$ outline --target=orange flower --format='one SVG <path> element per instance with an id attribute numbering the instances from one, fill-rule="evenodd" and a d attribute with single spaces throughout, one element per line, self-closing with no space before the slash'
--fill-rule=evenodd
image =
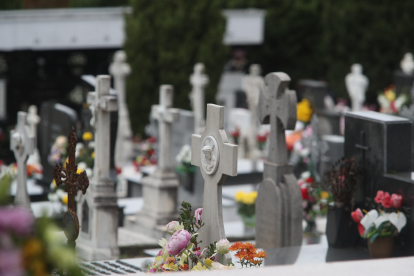
<path id="1" fill-rule="evenodd" d="M 172 257 L 168 257 L 165 262 L 165 263 L 169 264 L 170 262 L 175 263 L 175 259 Z"/>
<path id="2" fill-rule="evenodd" d="M 263 258 L 267 259 L 267 255 L 269 255 L 264 251 L 259 251 L 259 253 L 258 251 L 256 255 L 255 253 L 255 257 L 259 258 Z"/>
<path id="3" fill-rule="evenodd" d="M 260 260 L 256 260 L 252 259 L 254 260 L 250 260 L 251 263 L 255 265 L 259 265 L 263 262 Z"/>
<path id="4" fill-rule="evenodd" d="M 243 245 L 243 243 L 241 242 L 237 242 L 233 244 L 230 248 L 231 251 L 235 251 L 241 249 Z"/>
<path id="5" fill-rule="evenodd" d="M 184 266 L 180 266 L 180 269 L 183 270 L 189 270 L 189 265 L 188 264 L 184 264 Z"/>
<path id="6" fill-rule="evenodd" d="M 255 247 L 252 243 L 245 243 L 244 248 L 248 250 L 252 253 L 256 253 L 257 249 Z"/>

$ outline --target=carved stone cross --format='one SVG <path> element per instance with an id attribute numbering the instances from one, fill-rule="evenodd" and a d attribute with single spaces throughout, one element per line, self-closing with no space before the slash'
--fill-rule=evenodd
<path id="1" fill-rule="evenodd" d="M 258 196 L 256 202 L 256 242 L 258 247 L 270 247 L 293 246 L 301 245 L 302 239 L 302 200 L 300 191 L 296 179 L 293 174 L 293 169 L 288 163 L 288 157 L 285 138 L 285 129 L 294 129 L 296 121 L 296 105 L 297 101 L 295 92 L 288 89 L 290 78 L 286 73 L 269 73 L 265 79 L 266 85 L 260 94 L 259 101 L 259 118 L 261 122 L 270 124 L 271 129 L 269 139 L 269 155 L 264 167 L 263 182 L 259 185 Z"/>
<path id="2" fill-rule="evenodd" d="M 28 163 L 40 163 L 40 157 L 39 152 L 37 148 L 37 125 L 39 124 L 40 120 L 40 116 L 38 116 L 37 108 L 35 105 L 31 105 L 28 109 L 27 121 L 32 134 L 34 136 L 35 142 L 34 141 L 35 146 L 33 154 L 31 154 L 29 158 Z"/>
<path id="3" fill-rule="evenodd" d="M 110 83 L 110 76 L 106 75 L 101 75 L 97 77 L 96 92 L 88 92 L 87 101 L 93 111 L 93 116 L 91 120 L 91 124 L 95 130 L 95 148 L 94 171 L 93 178 L 105 179 L 109 178 L 110 156 L 110 152 L 108 146 L 110 143 L 110 111 L 117 111 L 117 98 L 109 95 Z"/>
<path id="4" fill-rule="evenodd" d="M 205 101 L 204 90 L 205 86 L 209 83 L 209 77 L 203 73 L 204 69 L 204 63 L 197 63 L 194 67 L 194 73 L 190 77 L 190 82 L 192 86 L 192 90 L 190 94 L 190 97 L 194 114 L 195 127 L 194 131 L 198 134 L 202 132 L 202 131 L 205 126 L 205 122 L 204 118 L 205 114 Z"/>
<path id="5" fill-rule="evenodd" d="M 27 190 L 27 172 L 26 161 L 29 155 L 33 153 L 35 146 L 35 140 L 29 128 L 26 124 L 27 120 L 27 113 L 23 112 L 18 112 L 18 118 L 16 128 L 11 133 L 10 148 L 14 153 L 17 163 L 18 172 L 17 173 L 17 188 L 15 197 L 14 202 L 16 206 L 21 206 L 25 208 L 30 209 L 30 199 Z"/>
<path id="6" fill-rule="evenodd" d="M 202 219 L 205 224 L 200 231 L 201 248 L 207 247 L 209 244 L 225 238 L 222 209 L 222 187 L 227 175 L 233 176 L 237 176 L 237 166 L 238 146 L 228 143 L 228 139 L 224 129 L 224 107 L 212 104 L 207 104 L 207 114 L 206 127 L 201 135 L 195 134 L 192 135 L 192 148 L 191 163 L 196 166 L 200 167 L 201 173 L 204 180 L 204 189 L 203 210 Z M 227 264 L 227 260 L 217 260 L 222 262 Z"/>
<path id="7" fill-rule="evenodd" d="M 64 231 L 70 245 L 76 246 L 75 240 L 77 239 L 79 232 L 79 224 L 75 207 L 75 197 L 80 189 L 84 195 L 89 185 L 89 181 L 85 171 L 81 173 L 77 173 L 77 166 L 75 163 L 75 152 L 77 141 L 76 133 L 73 126 L 68 138 L 68 161 L 65 170 L 60 164 L 56 164 L 53 174 L 57 186 L 65 184 L 65 189 L 68 194 L 68 211 L 65 213 L 63 218 L 64 222 Z"/>

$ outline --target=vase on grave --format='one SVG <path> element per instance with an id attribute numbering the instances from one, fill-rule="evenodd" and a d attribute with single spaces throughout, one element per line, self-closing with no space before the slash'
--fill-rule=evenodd
<path id="1" fill-rule="evenodd" d="M 354 246 L 357 242 L 359 238 L 357 226 L 352 220 L 351 215 L 352 208 L 351 204 L 329 204 L 328 209 L 326 231 L 327 240 L 330 247 L 341 248 Z"/>
<path id="2" fill-rule="evenodd" d="M 368 246 L 369 252 L 372 258 L 386 258 L 391 257 L 392 253 L 393 253 L 395 241 L 395 237 L 393 236 L 388 236 L 384 237 L 377 237 L 372 243 L 370 238 L 369 240 L 368 238 Z"/>
<path id="3" fill-rule="evenodd" d="M 244 226 L 244 235 L 247 236 L 255 235 L 255 227 L 256 217 L 254 214 L 249 216 L 245 215 L 241 215 Z"/>
<path id="4" fill-rule="evenodd" d="M 257 196 L 257 191 L 247 192 L 242 191 L 238 191 L 235 195 L 234 199 L 237 203 L 238 207 L 237 212 L 241 217 L 243 222 L 245 235 L 254 235 L 255 233 L 256 218 L 255 211 L 256 210 L 255 205 L 256 200 Z"/>

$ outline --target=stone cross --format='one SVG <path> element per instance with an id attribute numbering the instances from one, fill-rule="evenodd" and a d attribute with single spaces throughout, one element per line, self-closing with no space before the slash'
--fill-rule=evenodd
<path id="1" fill-rule="evenodd" d="M 194 67 L 194 73 L 190 77 L 190 82 L 192 86 L 192 90 L 190 94 L 190 97 L 194 114 L 195 122 L 195 127 L 194 131 L 198 134 L 202 132 L 205 125 L 205 119 L 204 121 L 205 112 L 204 108 L 205 104 L 205 97 L 204 90 L 205 86 L 209 83 L 209 77 L 203 73 L 204 69 L 204 63 L 197 63 Z"/>
<path id="2" fill-rule="evenodd" d="M 110 156 L 109 143 L 110 145 L 110 112 L 117 110 L 117 98 L 109 95 L 110 83 L 110 76 L 104 75 L 97 76 L 96 92 L 88 92 L 87 101 L 93 111 L 92 114 L 91 124 L 95 130 L 95 146 L 94 171 L 93 175 L 94 178 L 109 179 Z"/>
<path id="3" fill-rule="evenodd" d="M 55 167 L 53 174 L 56 185 L 59 186 L 65 183 L 65 189 L 68 194 L 68 211 L 64 215 L 64 231 L 70 245 L 74 246 L 76 245 L 75 240 L 77 239 L 79 232 L 79 222 L 76 213 L 75 200 L 78 190 L 81 190 L 84 195 L 89 185 L 89 181 L 85 171 L 81 173 L 77 173 L 77 166 L 75 163 L 75 155 L 77 140 L 76 134 L 73 126 L 68 138 L 68 161 L 65 169 L 58 163 Z"/>
<path id="4" fill-rule="evenodd" d="M 15 197 L 14 202 L 16 206 L 21 206 L 25 208 L 30 209 L 30 199 L 27 190 L 27 185 L 26 181 L 27 177 L 27 171 L 26 162 L 29 155 L 33 153 L 35 146 L 35 140 L 27 124 L 27 113 L 23 112 L 18 112 L 18 117 L 17 124 L 15 130 L 11 130 L 10 148 L 14 153 L 17 164 L 18 171 L 17 174 L 17 189 Z"/>
<path id="5" fill-rule="evenodd" d="M 32 134 L 34 136 L 35 142 L 35 148 L 33 153 L 29 158 L 28 163 L 40 163 L 40 157 L 39 152 L 37 148 L 37 125 L 39 124 L 40 120 L 40 116 L 38 116 L 37 108 L 38 107 L 34 105 L 30 105 L 28 109 L 27 121 Z"/>
<path id="6" fill-rule="evenodd" d="M 173 170 L 174 164 L 172 157 L 172 123 L 179 120 L 179 109 L 172 108 L 173 104 L 173 85 L 161 85 L 160 90 L 160 104 L 152 106 L 151 115 L 152 119 L 158 120 L 159 128 L 159 137 L 158 146 L 159 150 L 158 157 L 158 162 L 157 166 L 159 170 L 164 171 L 168 171 Z"/>
<path id="7" fill-rule="evenodd" d="M 196 166 L 200 167 L 201 173 L 204 180 L 204 189 L 203 210 L 202 219 L 205 224 L 200 230 L 201 249 L 208 246 L 211 243 L 225 238 L 222 208 L 222 187 L 227 175 L 233 176 L 237 176 L 238 147 L 228 142 L 227 136 L 224 130 L 224 107 L 212 104 L 207 104 L 207 116 L 206 127 L 201 135 L 195 134 L 192 135 L 192 148 L 191 163 Z M 220 262 L 227 264 L 228 255 Z"/>
<path id="8" fill-rule="evenodd" d="M 259 118 L 261 122 L 270 124 L 271 129 L 269 139 L 269 154 L 264 168 L 263 181 L 259 186 L 258 195 L 256 202 L 256 242 L 258 247 L 268 247 L 297 246 L 301 245 L 302 239 L 302 202 L 301 193 L 294 175 L 292 166 L 288 164 L 288 156 L 285 139 L 285 129 L 294 129 L 296 121 L 296 105 L 297 101 L 295 92 L 288 89 L 290 78 L 287 74 L 280 72 L 268 74 L 265 79 L 266 85 L 260 94 L 259 101 Z"/>
<path id="9" fill-rule="evenodd" d="M 265 86 L 263 77 L 259 75 L 261 71 L 260 65 L 256 64 L 252 64 L 250 67 L 250 73 L 248 76 L 244 77 L 242 86 L 245 92 L 246 92 L 248 107 L 250 111 L 250 123 L 248 140 L 249 152 L 249 157 L 253 159 L 258 158 L 258 147 L 256 139 L 257 134 L 258 130 L 258 123 L 257 110 L 259 99 L 260 92 L 263 88 Z"/>
<path id="10" fill-rule="evenodd" d="M 115 164 L 117 167 L 121 167 L 127 163 L 130 159 L 133 147 L 131 139 L 132 139 L 132 132 L 131 128 L 128 108 L 126 103 L 125 78 L 131 73 L 131 69 L 128 63 L 126 63 L 126 53 L 122 50 L 118 50 L 120 51 L 115 52 L 113 63 L 110 65 L 109 70 L 110 74 L 114 76 L 114 85 L 117 92 L 118 98 L 118 125 L 116 142 L 115 147 Z"/>

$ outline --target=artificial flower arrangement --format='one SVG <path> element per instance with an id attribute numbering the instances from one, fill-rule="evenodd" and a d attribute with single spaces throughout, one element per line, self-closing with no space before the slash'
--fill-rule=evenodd
<path id="1" fill-rule="evenodd" d="M 372 243 L 379 237 L 390 237 L 398 235 L 403 227 L 406 225 L 407 221 L 405 214 L 399 210 L 402 206 L 402 196 L 397 194 L 388 194 L 390 193 L 379 190 L 374 200 L 377 204 L 377 208 L 373 209 L 368 212 L 359 208 L 352 212 L 351 215 L 353 220 L 358 223 L 358 230 L 362 238 L 367 238 Z"/>
<path id="2" fill-rule="evenodd" d="M 257 144 L 259 149 L 263 151 L 265 147 L 266 142 L 270 134 L 269 131 L 264 132 L 266 133 L 259 133 L 256 137 Z"/>
<path id="3" fill-rule="evenodd" d="M 179 153 L 176 157 L 176 161 L 180 163 L 180 164 L 176 169 L 179 174 L 183 174 L 194 173 L 195 171 L 195 165 L 194 167 L 191 163 L 191 147 L 188 145 L 184 145 L 181 149 Z"/>
<path id="4" fill-rule="evenodd" d="M 230 132 L 230 136 L 232 139 L 234 144 L 238 145 L 239 143 L 240 134 L 240 130 L 239 126 L 236 126 L 234 130 Z"/>
<path id="5" fill-rule="evenodd" d="M 142 268 L 150 273 L 177 271 L 193 271 L 217 269 L 235 269 L 234 263 L 229 263 L 225 265 L 215 261 L 217 254 L 226 254 L 231 251 L 235 251 L 239 262 L 242 266 L 251 267 L 251 266 L 258 267 L 262 264 L 267 255 L 264 251 L 257 251 L 253 244 L 249 243 L 236 243 L 231 246 L 227 239 L 223 239 L 212 243 L 206 248 L 201 249 L 199 245 L 201 241 L 198 241 L 198 232 L 204 225 L 202 218 L 202 207 L 193 212 L 190 203 L 182 202 L 180 218 L 176 221 L 172 221 L 166 225 L 167 232 L 172 235 L 169 241 L 164 238 L 159 241 L 159 244 L 162 248 L 157 255 L 153 264 L 147 260 L 142 263 Z"/>
<path id="6" fill-rule="evenodd" d="M 302 122 L 305 123 L 309 123 L 312 117 L 313 111 L 310 103 L 307 99 L 303 98 L 301 102 L 297 103 L 297 120 Z"/>
<path id="7" fill-rule="evenodd" d="M 397 98 L 396 96 L 395 85 L 391 84 L 389 87 L 385 88 L 383 92 L 379 93 L 378 97 L 377 99 L 380 105 L 380 112 L 383 113 L 391 114 L 395 114 L 399 113 L 405 103 L 407 102 L 408 98 L 406 94 L 405 93 L 401 93 Z"/>
<path id="8" fill-rule="evenodd" d="M 135 167 L 137 171 L 139 171 L 139 167 L 144 166 L 156 165 L 157 163 L 157 159 L 155 154 L 154 145 L 155 141 L 156 143 L 156 139 L 155 137 L 151 137 L 141 142 L 140 142 L 139 146 L 140 152 L 141 152 L 133 162 L 133 164 Z"/>
<path id="9" fill-rule="evenodd" d="M 57 137 L 50 151 L 50 153 L 48 157 L 48 162 L 53 166 L 57 163 L 61 164 L 67 159 L 68 155 L 67 151 L 68 147 L 68 141 L 66 136 L 61 135 Z"/>
<path id="10" fill-rule="evenodd" d="M 238 191 L 235 195 L 234 199 L 237 203 L 238 207 L 237 211 L 240 216 L 241 216 L 245 226 L 248 227 L 254 228 L 255 226 L 255 204 L 257 196 L 257 191 L 247 192 L 242 191 Z"/>

